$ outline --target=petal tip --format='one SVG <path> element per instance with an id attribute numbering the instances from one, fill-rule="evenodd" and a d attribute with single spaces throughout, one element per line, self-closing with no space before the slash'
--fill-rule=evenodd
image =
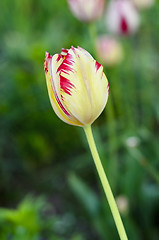
<path id="1" fill-rule="evenodd" d="M 45 74 L 49 73 L 48 72 L 48 64 L 49 62 L 52 57 L 53 56 L 49 55 L 51 54 L 46 51 L 45 53 L 45 57 L 44 66 Z"/>
<path id="2" fill-rule="evenodd" d="M 96 71 L 98 71 L 101 66 L 102 68 L 102 65 L 96 61 L 95 63 Z"/>

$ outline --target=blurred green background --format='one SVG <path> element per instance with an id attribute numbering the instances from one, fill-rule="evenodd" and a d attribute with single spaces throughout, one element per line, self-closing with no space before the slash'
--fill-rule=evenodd
<path id="1" fill-rule="evenodd" d="M 0 0 L 0 7 L 1 11 L 0 18 L 0 158 L 0 240 L 62 240 L 67 239 L 76 240 L 91 239 L 110 240 L 118 239 L 116 228 L 97 175 L 95 167 L 83 132 L 81 128 L 66 125 L 54 114 L 49 101 L 43 67 L 45 50 L 53 54 L 61 51 L 61 48 L 68 48 L 72 45 L 82 47 L 94 54 L 88 24 L 79 22 L 71 13 L 65 0 Z M 150 9 L 140 12 L 141 18 L 140 30 L 132 37 L 120 37 L 124 50 L 124 60 L 117 66 L 109 68 L 105 66 L 105 72 L 110 82 L 110 94 L 106 108 L 100 117 L 93 125 L 93 130 L 101 158 L 119 207 L 129 238 L 133 240 L 159 240 L 159 234 L 159 133 L 159 32 L 159 3 L 157 0 L 155 5 Z M 99 35 L 107 32 L 102 18 L 95 23 Z"/>

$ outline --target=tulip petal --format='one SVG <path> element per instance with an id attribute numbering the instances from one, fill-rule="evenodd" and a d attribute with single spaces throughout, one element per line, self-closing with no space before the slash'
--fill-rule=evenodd
<path id="1" fill-rule="evenodd" d="M 61 88 L 60 93 L 62 96 L 63 102 L 66 107 L 72 116 L 73 115 L 80 122 L 84 125 L 91 124 L 100 114 L 103 110 L 107 101 L 108 95 L 108 82 L 106 77 L 103 72 L 103 67 L 93 59 L 93 58 L 88 52 L 81 48 L 72 48 L 68 52 L 65 58 L 66 66 L 63 70 L 61 68 L 60 75 L 60 84 L 61 86 L 65 85 L 66 88 Z"/>
<path id="2" fill-rule="evenodd" d="M 52 56 L 48 53 L 46 53 L 45 61 L 44 66 L 46 76 L 48 91 L 51 104 L 55 112 L 58 116 L 60 119 L 69 124 L 74 125 L 80 126 L 84 125 L 80 122 L 74 117 L 73 117 L 65 107 L 62 101 L 61 95 L 59 94 L 60 92 L 60 77 L 58 73 L 57 75 L 57 71 L 60 67 L 63 61 L 62 55 L 58 54 L 56 54 L 53 56 Z"/>

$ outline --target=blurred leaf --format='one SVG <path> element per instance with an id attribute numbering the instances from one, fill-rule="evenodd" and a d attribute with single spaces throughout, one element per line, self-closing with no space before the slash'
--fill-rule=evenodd
<path id="1" fill-rule="evenodd" d="M 98 214 L 100 205 L 99 200 L 95 193 L 78 177 L 74 174 L 70 173 L 68 177 L 68 181 L 71 188 L 75 194 L 79 201 L 81 201 L 83 205 L 92 216 L 93 217 L 94 217 Z"/>

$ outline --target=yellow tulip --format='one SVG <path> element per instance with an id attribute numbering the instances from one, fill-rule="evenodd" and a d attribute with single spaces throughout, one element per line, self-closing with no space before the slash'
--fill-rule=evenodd
<path id="1" fill-rule="evenodd" d="M 44 67 L 46 76 L 48 91 L 50 99 L 51 104 L 55 112 L 61 120 L 69 124 L 83 127 L 84 126 L 91 125 L 95 120 L 99 116 L 103 110 L 107 102 L 108 97 L 109 87 L 108 81 L 103 71 L 102 65 L 97 62 L 88 52 L 80 47 L 76 48 L 72 47 L 69 49 L 62 49 L 62 52 L 60 54 L 56 54 L 52 56 L 46 52 Z"/>
<path id="2" fill-rule="evenodd" d="M 53 109 L 60 119 L 69 124 L 83 127 L 85 132 L 92 155 L 105 193 L 116 224 L 117 229 L 121 240 L 128 240 L 120 215 L 113 195 L 107 178 L 104 171 L 94 140 L 91 128 L 91 125 L 103 110 L 107 102 L 109 89 L 108 81 L 103 71 L 103 67 L 85 50 L 79 47 L 76 48 L 72 47 L 69 49 L 62 49 L 61 54 L 56 54 L 52 56 L 46 52 L 44 67 L 46 77 L 49 96 Z"/>

